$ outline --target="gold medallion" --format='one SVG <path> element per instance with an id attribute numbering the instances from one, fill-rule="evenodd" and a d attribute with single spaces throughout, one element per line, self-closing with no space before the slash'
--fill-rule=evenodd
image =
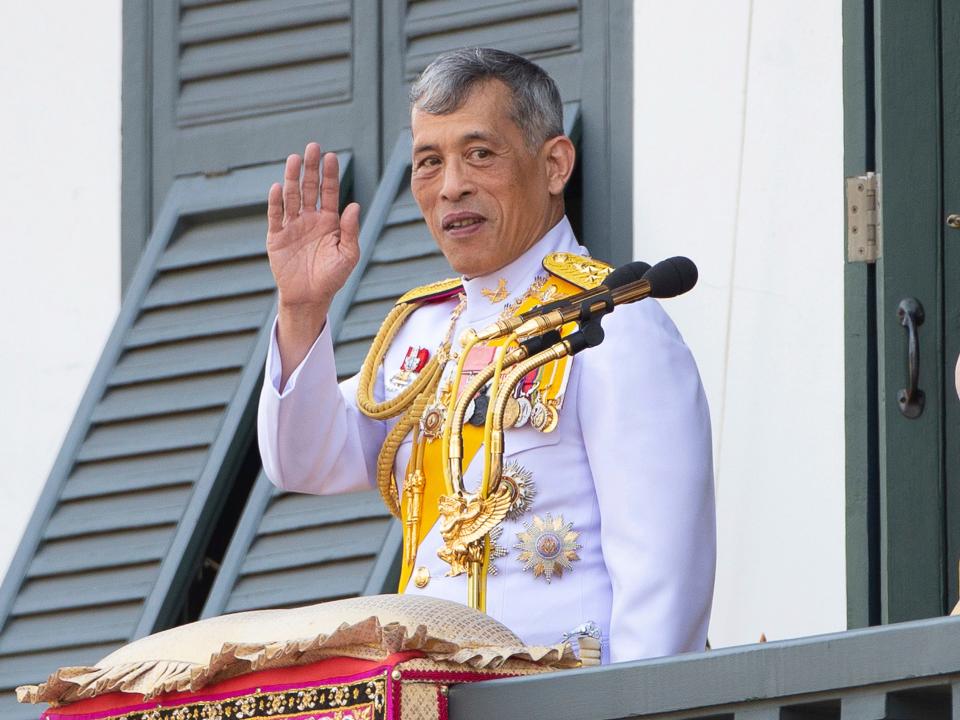
<path id="1" fill-rule="evenodd" d="M 414 572 L 413 577 L 413 582 L 417 588 L 422 589 L 426 587 L 429 583 L 431 578 L 429 569 L 424 566 L 418 566 Z"/>
<path id="2" fill-rule="evenodd" d="M 549 400 L 545 403 L 538 400 L 534 405 L 531 412 L 530 421 L 531 426 L 538 431 L 544 433 L 549 433 L 556 429 L 559 419 L 559 413 L 557 409 L 556 404 L 553 400 Z"/>
<path id="3" fill-rule="evenodd" d="M 548 418 L 547 415 L 547 406 L 538 400 L 533 406 L 531 411 L 530 422 L 531 426 L 542 433 Z"/>
<path id="4" fill-rule="evenodd" d="M 420 421 L 421 434 L 428 440 L 433 440 L 440 436 L 443 428 L 446 414 L 446 408 L 441 402 L 434 402 L 427 406 Z"/>
<path id="5" fill-rule="evenodd" d="M 523 565 L 523 571 L 532 570 L 534 577 L 543 577 L 549 584 L 554 577 L 561 578 L 564 571 L 572 571 L 573 567 L 572 563 L 581 559 L 576 551 L 583 548 L 577 542 L 580 532 L 572 530 L 572 523 L 564 523 L 562 515 L 554 519 L 548 512 L 543 519 L 535 514 L 531 523 L 524 523 L 524 531 L 516 534 L 520 541 L 514 547 L 520 551 L 517 558 Z"/>
<path id="6" fill-rule="evenodd" d="M 516 398 L 510 397 L 507 401 L 504 412 L 503 421 L 503 428 L 514 426 L 520 416 L 521 411 L 519 402 Z"/>
<path id="7" fill-rule="evenodd" d="M 511 425 L 515 428 L 523 427 L 530 419 L 532 412 L 532 405 L 527 397 L 522 396 L 517 399 L 518 407 L 518 415 L 517 420 Z"/>
<path id="8" fill-rule="evenodd" d="M 557 427 L 559 420 L 559 414 L 554 400 L 548 400 L 545 406 L 546 408 L 546 419 L 540 432 L 547 433 L 553 432 Z"/>

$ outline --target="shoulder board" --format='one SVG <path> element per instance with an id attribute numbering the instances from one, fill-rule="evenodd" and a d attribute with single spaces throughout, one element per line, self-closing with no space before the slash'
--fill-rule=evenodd
<path id="1" fill-rule="evenodd" d="M 547 255 L 542 262 L 544 268 L 552 274 L 583 289 L 592 289 L 601 284 L 608 274 L 613 271 L 613 267 L 603 262 L 590 257 L 564 252 L 555 252 Z"/>
<path id="2" fill-rule="evenodd" d="M 395 304 L 402 304 L 417 301 L 434 301 L 444 299 L 458 293 L 462 288 L 462 280 L 458 277 L 432 283 L 415 288 L 402 295 Z"/>

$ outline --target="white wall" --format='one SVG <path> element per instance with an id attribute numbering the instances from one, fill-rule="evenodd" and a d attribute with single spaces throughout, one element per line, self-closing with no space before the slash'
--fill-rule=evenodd
<path id="1" fill-rule="evenodd" d="M 119 305 L 119 250 L 121 1 L 81 3 L 64 0 L 0 3 L 0 211 L 0 337 L 3 341 L 0 356 L 0 493 L 4 506 L 4 521 L 0 526 L 0 575 L 5 574 L 112 324 Z"/>
<path id="2" fill-rule="evenodd" d="M 762 632 L 774 639 L 845 629 L 842 271 L 843 259 L 841 8 L 835 0 L 798 3 L 781 0 L 635 0 L 635 256 L 650 261 L 677 254 L 689 255 L 700 268 L 700 283 L 690 295 L 665 303 L 699 362 L 713 418 L 718 508 L 718 575 L 710 636 L 714 646 L 755 642 Z"/>

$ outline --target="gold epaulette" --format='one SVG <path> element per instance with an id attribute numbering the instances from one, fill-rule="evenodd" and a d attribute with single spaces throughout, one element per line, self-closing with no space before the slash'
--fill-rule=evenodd
<path id="1" fill-rule="evenodd" d="M 543 267 L 549 272 L 585 290 L 593 289 L 602 283 L 606 276 L 612 272 L 613 267 L 603 262 L 590 257 L 564 252 L 556 252 L 548 255 L 542 261 Z"/>
<path id="2" fill-rule="evenodd" d="M 462 287 L 462 279 L 458 277 L 439 281 L 418 287 L 411 290 L 406 293 L 399 298 L 396 303 L 398 305 L 415 301 L 423 301 L 451 295 Z"/>

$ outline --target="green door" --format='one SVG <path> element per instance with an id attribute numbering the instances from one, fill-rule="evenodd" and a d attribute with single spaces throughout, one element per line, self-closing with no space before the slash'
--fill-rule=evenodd
<path id="1" fill-rule="evenodd" d="M 944 404 L 944 444 L 945 496 L 947 512 L 947 594 L 948 608 L 952 608 L 960 599 L 960 574 L 957 567 L 960 562 L 960 399 L 954 373 L 960 350 L 960 0 L 943 0 L 941 6 L 942 28 L 942 130 L 943 151 L 942 160 L 943 174 L 941 219 L 943 267 L 941 276 L 944 313 L 943 354 L 939 359 L 943 382 Z"/>
<path id="2" fill-rule="evenodd" d="M 848 616 L 850 627 L 943 615 L 957 600 L 960 548 L 960 408 L 953 382 L 953 369 L 960 347 L 960 232 L 946 224 L 950 212 L 960 213 L 960 0 L 918 0 L 909 4 L 894 0 L 849 0 L 844 7 L 845 168 L 849 176 L 875 171 L 879 179 L 879 257 L 875 264 L 849 262 L 846 270 L 847 514 Z"/>

